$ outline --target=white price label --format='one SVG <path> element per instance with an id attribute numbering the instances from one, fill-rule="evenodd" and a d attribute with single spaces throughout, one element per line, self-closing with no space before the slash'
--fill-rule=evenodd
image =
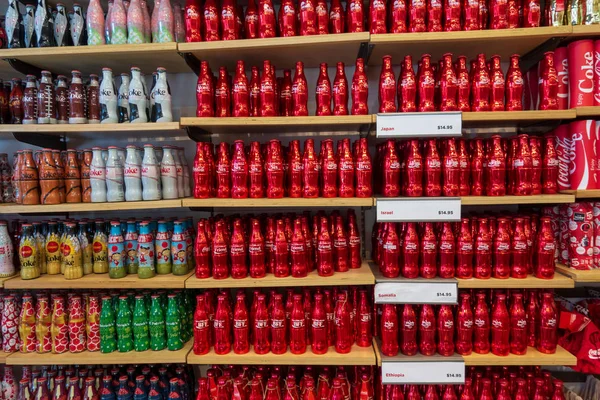
<path id="1" fill-rule="evenodd" d="M 462 112 L 416 112 L 414 113 L 400 113 L 378 114 L 377 121 L 376 134 L 378 138 L 409 137 L 452 137 L 461 136 L 462 130 Z"/>
<path id="2" fill-rule="evenodd" d="M 376 283 L 375 288 L 375 302 L 379 304 L 457 304 L 457 283 L 454 279 L 447 282 L 441 281 L 433 281 L 422 279 L 407 279 L 401 282 L 386 282 Z"/>
<path id="3" fill-rule="evenodd" d="M 465 366 L 464 361 L 444 361 L 437 357 L 429 361 L 387 362 L 383 359 L 381 370 L 383 384 L 463 384 L 465 379 Z"/>
<path id="4" fill-rule="evenodd" d="M 460 221 L 461 217 L 461 199 L 452 197 L 446 198 L 441 197 L 435 198 L 377 198 L 377 222 L 412 222 L 445 221 Z"/>

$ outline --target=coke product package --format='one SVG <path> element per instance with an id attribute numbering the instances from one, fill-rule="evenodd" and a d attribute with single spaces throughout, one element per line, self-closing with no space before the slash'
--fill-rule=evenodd
<path id="1" fill-rule="evenodd" d="M 568 223 L 568 233 L 569 237 L 568 242 L 568 252 L 571 268 L 582 270 L 586 270 L 594 268 L 593 246 L 594 233 L 593 218 L 593 208 L 591 203 L 574 203 L 568 205 L 567 211 Z"/>
<path id="2" fill-rule="evenodd" d="M 558 109 L 562 110 L 569 108 L 569 60 L 567 46 L 555 48 L 554 55 L 554 64 L 557 71 L 558 81 Z"/>
<path id="3" fill-rule="evenodd" d="M 594 105 L 594 40 L 579 40 L 569 44 L 568 49 L 569 67 L 568 65 L 569 83 L 569 108 L 571 108 Z"/>
<path id="4" fill-rule="evenodd" d="M 597 162 L 596 147 L 596 122 L 593 120 L 572 121 L 569 125 L 569 138 L 565 141 L 569 147 L 571 152 L 569 156 L 570 161 L 569 166 L 569 172 L 570 190 L 577 190 L 594 189 L 597 187 L 595 166 Z"/>

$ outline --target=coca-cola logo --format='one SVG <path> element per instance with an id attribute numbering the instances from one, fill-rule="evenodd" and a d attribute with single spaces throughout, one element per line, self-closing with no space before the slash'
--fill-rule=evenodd
<path id="1" fill-rule="evenodd" d="M 384 321 L 384 329 L 389 330 L 393 330 L 395 326 L 394 322 L 392 321 Z"/>
<path id="2" fill-rule="evenodd" d="M 444 328 L 448 329 L 452 329 L 453 327 L 453 320 L 446 320 L 448 321 L 444 321 Z"/>
<path id="3" fill-rule="evenodd" d="M 492 327 L 497 328 L 502 328 L 503 326 L 503 325 L 502 321 L 495 319 L 493 320 L 492 321 Z"/>
<path id="4" fill-rule="evenodd" d="M 216 255 L 223 255 L 227 254 L 227 246 L 225 245 L 213 245 L 212 250 L 213 254 Z"/>
<path id="5" fill-rule="evenodd" d="M 103 88 L 100 93 L 103 96 L 110 97 L 114 95 L 113 91 L 109 89 Z"/>
<path id="6" fill-rule="evenodd" d="M 404 328 L 410 330 L 414 329 L 415 327 L 415 321 L 411 320 L 408 320 L 404 322 Z"/>
<path id="7" fill-rule="evenodd" d="M 497 244 L 496 250 L 499 252 L 508 252 L 510 249 L 510 245 L 507 243 L 501 243 Z"/>
<path id="8" fill-rule="evenodd" d="M 21 246 L 20 251 L 21 257 L 26 258 L 31 257 L 33 254 L 33 250 L 31 246 L 25 245 L 23 246 Z"/>
<path id="9" fill-rule="evenodd" d="M 103 177 L 105 173 L 105 170 L 101 169 L 91 169 L 90 172 L 90 176 L 93 177 Z"/>
<path id="10" fill-rule="evenodd" d="M 594 75 L 594 68 L 593 64 L 594 60 L 593 52 L 584 52 L 584 62 L 579 69 L 583 72 L 584 78 L 578 81 L 578 88 L 581 93 L 590 93 L 593 91 L 594 87 L 593 79 Z"/>
<path id="11" fill-rule="evenodd" d="M 138 96 L 138 97 L 142 96 L 142 91 L 138 89 L 132 88 L 130 88 L 129 95 L 130 97 L 134 96 Z"/>
<path id="12" fill-rule="evenodd" d="M 304 319 L 292 319 L 291 322 L 291 328 L 295 329 L 299 329 L 304 328 Z"/>
<path id="13" fill-rule="evenodd" d="M 600 349 L 589 349 L 588 354 L 588 358 L 592 360 L 595 360 L 600 359 Z"/>
<path id="14" fill-rule="evenodd" d="M 524 329 L 527 327 L 527 321 L 523 319 L 519 319 L 516 323 L 516 324 L 519 328 Z"/>
<path id="15" fill-rule="evenodd" d="M 51 242 L 47 242 L 46 247 L 47 251 L 51 253 L 57 252 L 59 249 L 59 244 L 55 241 L 49 241 Z"/>
<path id="16" fill-rule="evenodd" d="M 94 253 L 99 253 L 103 250 L 103 246 L 101 242 L 94 242 L 93 245 L 93 249 Z"/>
<path id="17" fill-rule="evenodd" d="M 464 321 L 463 320 L 463 324 L 464 328 L 471 329 L 473 325 L 473 320 L 468 319 Z"/>
<path id="18" fill-rule="evenodd" d="M 160 170 L 163 175 L 169 175 L 174 173 L 175 171 L 173 167 L 169 166 L 162 166 Z"/>
<path id="19" fill-rule="evenodd" d="M 234 319 L 234 321 L 233 325 L 234 329 L 242 329 L 247 327 L 247 321 L 245 320 Z"/>
<path id="20" fill-rule="evenodd" d="M 468 253 L 468 252 L 472 252 L 473 249 L 473 245 L 472 244 L 467 242 L 468 243 L 462 243 L 462 244 L 459 249 L 463 252 Z"/>
<path id="21" fill-rule="evenodd" d="M 81 92 L 75 91 L 71 91 L 69 94 L 70 101 L 71 100 L 83 100 L 84 98 L 83 93 Z"/>
<path id="22" fill-rule="evenodd" d="M 412 251 L 416 251 L 417 249 L 417 244 L 415 243 L 406 243 L 405 246 L 405 250 Z"/>
<path id="23" fill-rule="evenodd" d="M 477 327 L 481 328 L 485 326 L 486 325 L 485 320 L 478 318 L 477 320 L 476 318 L 474 322 Z"/>
<path id="24" fill-rule="evenodd" d="M 432 327 L 432 322 L 425 319 L 421 321 L 421 327 L 425 329 L 428 329 Z"/>
<path id="25" fill-rule="evenodd" d="M 136 175 L 140 172 L 138 168 L 134 167 L 126 167 L 124 170 L 124 174 L 127 175 Z"/>
<path id="26" fill-rule="evenodd" d="M 547 320 L 546 325 L 550 327 L 555 327 L 556 325 L 556 320 L 555 318 L 551 318 Z"/>
<path id="27" fill-rule="evenodd" d="M 411 159 L 408 163 L 407 168 L 412 169 L 420 169 L 421 167 L 421 160 L 417 159 Z"/>
<path id="28" fill-rule="evenodd" d="M 313 319 L 312 322 L 312 327 L 316 329 L 320 329 L 325 328 L 325 320 L 315 319 Z"/>
<path id="29" fill-rule="evenodd" d="M 271 326 L 273 328 L 277 329 L 284 328 L 284 320 L 278 319 L 272 319 Z"/>

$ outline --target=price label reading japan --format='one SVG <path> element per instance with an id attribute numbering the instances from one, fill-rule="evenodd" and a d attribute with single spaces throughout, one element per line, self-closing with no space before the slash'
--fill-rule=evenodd
<path id="1" fill-rule="evenodd" d="M 462 132 L 462 114 L 459 112 L 419 112 L 415 113 L 389 113 L 377 115 L 377 124 L 376 133 L 378 138 L 409 137 L 449 137 L 460 136 Z"/>
<path id="2" fill-rule="evenodd" d="M 465 368 L 464 361 L 441 361 L 437 358 L 434 362 L 409 361 L 405 362 L 382 362 L 382 380 L 383 384 L 463 384 L 465 379 Z"/>
<path id="3" fill-rule="evenodd" d="M 375 284 L 375 302 L 379 304 L 457 304 L 457 282 L 453 280 L 449 280 L 449 282 L 430 282 L 412 279 L 402 282 L 383 282 Z"/>
<path id="4" fill-rule="evenodd" d="M 461 202 L 460 198 L 377 198 L 377 222 L 409 222 L 440 221 L 460 221 L 461 217 Z"/>

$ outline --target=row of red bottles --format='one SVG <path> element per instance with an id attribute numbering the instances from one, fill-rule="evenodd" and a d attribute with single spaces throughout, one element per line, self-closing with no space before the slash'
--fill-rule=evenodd
<path id="1" fill-rule="evenodd" d="M 452 356 L 455 352 L 461 355 L 491 353 L 498 356 L 507 356 L 511 354 L 522 355 L 527 353 L 528 347 L 536 347 L 541 353 L 554 354 L 557 346 L 558 313 L 552 292 L 520 291 L 493 291 L 479 290 L 474 293 L 466 291 L 460 292 L 459 306 L 443 305 L 438 307 L 428 304 L 422 306 L 386 304 L 381 305 L 381 312 L 379 328 L 382 354 L 395 357 L 399 352 L 408 356 L 419 354 L 430 356 L 437 353 L 443 356 Z"/>
<path id="2" fill-rule="evenodd" d="M 391 139 L 378 145 L 375 161 L 375 191 L 386 197 L 406 196 L 410 197 L 467 196 L 488 196 L 553 194 L 558 192 L 558 160 L 555 147 L 554 136 L 548 135 L 543 138 L 523 134 L 507 139 L 495 135 L 488 139 L 475 139 L 467 141 L 463 139 L 438 139 L 398 141 Z"/>
<path id="3" fill-rule="evenodd" d="M 318 369 L 311 366 L 300 368 L 296 366 L 252 367 L 245 366 L 241 367 L 229 366 L 222 369 L 218 366 L 214 366 L 206 371 L 206 377 L 199 378 L 197 400 L 231 399 L 236 400 L 314 400 L 318 399 L 347 400 L 372 400 L 374 391 L 372 366 L 339 367 L 322 367 Z"/>
<path id="4" fill-rule="evenodd" d="M 196 117 L 242 117 L 305 116 L 309 115 L 308 106 L 309 90 L 302 61 L 297 61 L 293 78 L 291 70 L 285 69 L 282 77 L 277 77 L 275 66 L 265 59 L 261 73 L 256 65 L 252 67 L 249 80 L 246 74 L 244 61 L 238 61 L 234 77 L 230 76 L 226 67 L 219 67 L 218 78 L 213 75 L 208 62 L 202 60 L 198 77 L 196 93 L 197 103 Z M 338 61 L 332 85 L 326 63 L 322 63 L 314 92 L 316 106 L 315 115 L 321 116 L 334 115 L 368 115 L 368 81 L 363 58 L 358 58 L 350 86 L 346 77 L 344 63 Z M 349 109 L 348 104 L 349 98 L 351 103 Z"/>
<path id="5" fill-rule="evenodd" d="M 245 354 L 252 350 L 255 354 L 283 354 L 289 351 L 293 354 L 302 354 L 308 351 L 320 355 L 327 353 L 330 347 L 334 347 L 334 351 L 342 354 L 349 353 L 353 345 L 368 347 L 372 345 L 372 308 L 369 303 L 370 294 L 365 290 L 359 290 L 355 285 L 351 291 L 341 291 L 337 288 L 329 289 L 304 290 L 304 294 L 296 294 L 289 288 L 286 297 L 272 289 L 268 296 L 255 289 L 250 304 L 243 290 L 238 290 L 232 302 L 229 293 L 224 291 L 215 296 L 215 292 L 209 291 L 197 296 L 197 303 L 194 318 L 194 353 L 198 355 L 207 354 L 212 347 L 216 354 L 228 354 L 232 349 L 235 354 Z"/>
<path id="6" fill-rule="evenodd" d="M 391 56 L 383 56 L 379 85 L 379 113 L 453 111 L 520 111 L 524 109 L 523 104 L 524 83 L 523 74 L 520 68 L 518 55 L 511 55 L 506 76 L 502 70 L 501 59 L 498 55 L 492 56 L 490 60 L 486 60 L 485 54 L 479 54 L 476 59 L 470 61 L 470 70 L 466 56 L 460 56 L 454 62 L 452 53 L 445 53 L 438 63 L 432 62 L 430 54 L 424 54 L 419 61 L 416 75 L 413 66 L 413 61 L 410 55 L 405 56 L 402 62 L 400 74 L 397 80 L 393 68 Z M 541 110 L 558 109 L 558 79 L 552 52 L 547 52 L 540 64 L 539 87 L 540 101 L 537 107 Z"/>
<path id="7" fill-rule="evenodd" d="M 402 276 L 406 278 L 433 278 L 437 276 L 442 278 L 481 279 L 505 279 L 511 278 L 523 279 L 532 274 L 541 279 L 552 279 L 555 271 L 555 255 L 556 245 L 551 218 L 534 215 L 462 218 L 458 223 L 445 222 L 441 223 L 378 223 L 374 224 L 372 240 L 373 256 L 383 276 L 391 278 Z"/>
<path id="8" fill-rule="evenodd" d="M 207 220 L 198 220 L 194 252 L 197 278 L 205 278 L 224 279 L 230 276 L 235 279 L 250 278 L 264 278 L 268 272 L 276 277 L 306 277 L 310 271 L 317 270 L 318 276 L 330 276 L 337 272 L 346 272 L 350 269 L 361 268 L 361 241 L 355 214 L 353 209 L 348 209 L 346 222 L 337 210 L 327 216 L 321 212 L 311 216 L 309 212 L 299 215 L 292 214 L 256 218 L 242 218 Z"/>
<path id="9" fill-rule="evenodd" d="M 314 139 L 306 139 L 304 143 L 304 151 L 300 152 L 300 140 L 291 140 L 288 147 L 282 146 L 280 140 L 272 140 L 262 145 L 258 142 L 251 142 L 249 148 L 240 140 L 234 142 L 233 149 L 225 142 L 220 142 L 215 157 L 213 144 L 198 141 L 194 163 L 194 198 L 275 198 L 290 197 L 295 198 L 372 197 L 372 163 L 366 138 L 362 138 L 352 143 L 348 138 L 337 141 L 337 149 L 334 151 L 334 140 L 325 139 L 320 142 L 320 153 L 316 153 Z"/>

